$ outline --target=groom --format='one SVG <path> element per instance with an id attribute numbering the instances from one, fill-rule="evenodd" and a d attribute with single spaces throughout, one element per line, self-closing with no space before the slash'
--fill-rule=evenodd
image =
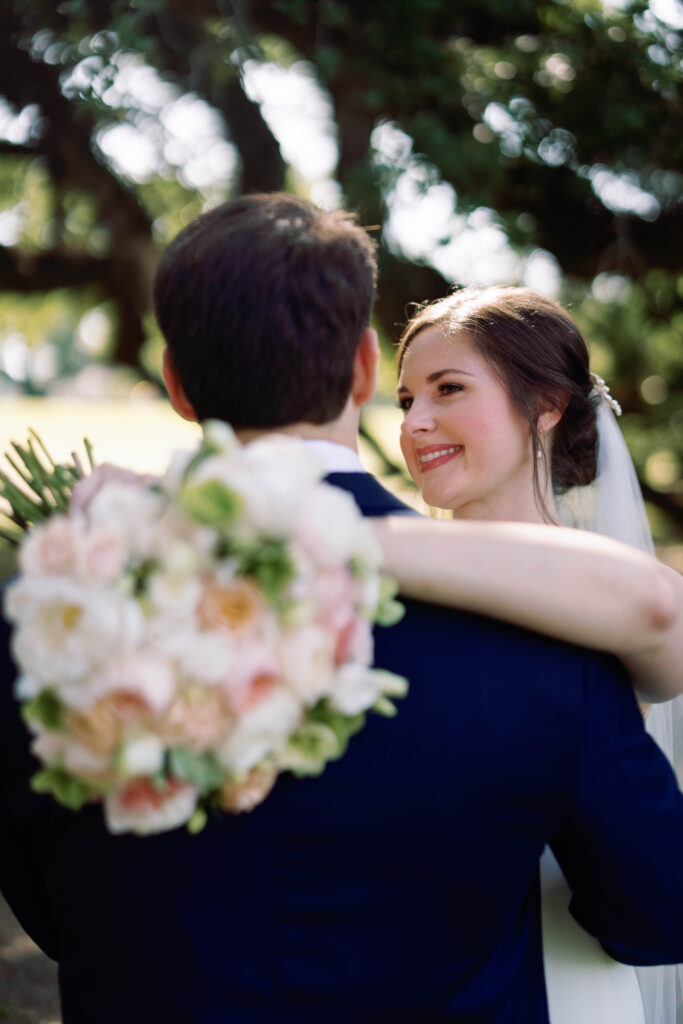
<path id="1" fill-rule="evenodd" d="M 548 1024 L 539 920 L 538 859 L 549 842 L 573 888 L 572 912 L 614 957 L 637 964 L 683 961 L 683 801 L 667 763 L 644 732 L 629 683 L 610 660 L 481 618 L 409 601 L 401 624 L 376 631 L 376 665 L 408 675 L 411 689 L 394 720 L 372 715 L 343 758 L 315 779 L 282 778 L 265 802 L 248 815 L 217 817 L 196 837 L 183 830 L 147 838 L 107 835 L 98 807 L 73 814 L 27 792 L 25 737 L 8 694 L 10 664 L 3 665 L 0 749 L 3 821 L 2 884 L 22 923 L 59 963 L 65 1024 L 429 1024 L 449 1021 L 515 1024 Z M 166 339 L 165 378 L 173 404 L 184 417 L 228 419 L 245 441 L 275 429 L 307 438 L 327 467 L 330 481 L 351 492 L 367 516 L 408 511 L 361 468 L 356 449 L 360 408 L 374 392 L 378 355 L 376 335 L 367 326 L 374 294 L 375 260 L 370 238 L 347 214 L 321 212 L 293 195 L 243 196 L 201 217 L 181 233 L 162 258 L 156 281 L 157 313 Z"/>

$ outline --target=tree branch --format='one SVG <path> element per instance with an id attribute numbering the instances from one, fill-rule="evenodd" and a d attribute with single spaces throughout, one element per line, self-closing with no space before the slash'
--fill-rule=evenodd
<path id="1" fill-rule="evenodd" d="M 28 143 L 14 143 L 2 138 L 0 141 L 0 156 L 34 157 L 41 154 L 42 150 L 40 144 L 36 142 Z"/>
<path id="2" fill-rule="evenodd" d="M 71 252 L 61 247 L 49 251 L 31 250 L 0 246 L 0 290 L 27 294 L 44 292 L 59 288 L 80 288 L 93 284 L 105 286 L 111 273 L 111 260 L 82 253 Z"/>

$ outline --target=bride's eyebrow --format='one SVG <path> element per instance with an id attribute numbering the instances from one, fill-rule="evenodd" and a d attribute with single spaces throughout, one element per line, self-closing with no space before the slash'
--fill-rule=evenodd
<path id="1" fill-rule="evenodd" d="M 443 376 L 452 373 L 473 377 L 476 375 L 472 373 L 458 368 L 445 368 L 431 373 L 426 378 L 426 383 L 432 383 L 437 381 Z M 397 394 L 408 393 L 410 389 L 403 385 L 399 385 L 397 388 Z"/>
<path id="2" fill-rule="evenodd" d="M 447 374 L 452 373 L 468 376 L 476 376 L 471 372 L 456 368 L 446 368 L 434 372 L 428 375 L 426 379 L 428 383 L 432 383 L 438 380 L 443 376 Z"/>

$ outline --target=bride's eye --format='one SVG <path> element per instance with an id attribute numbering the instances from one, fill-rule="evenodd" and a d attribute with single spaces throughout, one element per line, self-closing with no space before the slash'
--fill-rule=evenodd
<path id="1" fill-rule="evenodd" d="M 399 408 L 404 412 L 407 412 L 410 408 L 412 404 L 412 397 L 404 396 L 399 398 L 397 403 Z"/>
<path id="2" fill-rule="evenodd" d="M 464 391 L 464 387 L 462 384 L 450 382 L 443 382 L 438 385 L 438 391 L 440 395 L 447 395 L 458 392 Z"/>

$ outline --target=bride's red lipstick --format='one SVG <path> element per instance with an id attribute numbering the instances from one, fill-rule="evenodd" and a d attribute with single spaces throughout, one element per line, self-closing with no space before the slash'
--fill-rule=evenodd
<path id="1" fill-rule="evenodd" d="M 433 445 L 425 446 L 415 450 L 419 468 L 421 474 L 445 464 L 457 456 L 464 449 L 462 445 L 435 444 Z"/>

